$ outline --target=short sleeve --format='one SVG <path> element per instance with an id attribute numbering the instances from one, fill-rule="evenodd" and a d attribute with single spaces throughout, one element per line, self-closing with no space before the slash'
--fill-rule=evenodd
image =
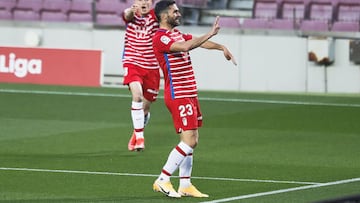
<path id="1" fill-rule="evenodd" d="M 174 42 L 169 36 L 164 33 L 159 34 L 159 33 L 155 35 L 153 39 L 153 47 L 155 52 L 165 53 L 169 53 L 170 52 L 170 48 L 171 46 Z"/>

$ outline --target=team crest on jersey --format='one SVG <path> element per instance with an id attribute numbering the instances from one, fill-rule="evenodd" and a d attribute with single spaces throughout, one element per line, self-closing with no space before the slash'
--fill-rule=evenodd
<path id="1" fill-rule="evenodd" d="M 182 121 L 184 126 L 187 126 L 188 123 L 186 118 L 184 117 L 183 116 Z"/>
<path id="2" fill-rule="evenodd" d="M 169 43 L 171 39 L 170 38 L 166 36 L 162 36 L 160 40 L 161 40 L 161 42 L 167 45 Z"/>

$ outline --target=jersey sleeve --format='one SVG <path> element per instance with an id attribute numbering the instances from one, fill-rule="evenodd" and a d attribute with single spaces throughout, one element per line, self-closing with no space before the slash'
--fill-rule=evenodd
<path id="1" fill-rule="evenodd" d="M 153 10 L 152 8 L 149 13 L 153 19 L 157 22 L 158 22 L 155 12 L 154 8 Z"/>
<path id="2" fill-rule="evenodd" d="M 191 40 L 193 37 L 191 34 L 183 34 L 183 39 L 184 37 L 185 41 Z"/>
<path id="3" fill-rule="evenodd" d="M 153 41 L 153 45 L 154 51 L 162 53 L 170 53 L 170 48 L 171 46 L 175 41 L 170 38 L 166 33 L 159 33 L 159 32 L 154 36 Z"/>

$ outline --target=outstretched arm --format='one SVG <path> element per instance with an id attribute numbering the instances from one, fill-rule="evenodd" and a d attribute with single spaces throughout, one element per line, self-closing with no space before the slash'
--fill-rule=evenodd
<path id="1" fill-rule="evenodd" d="M 216 43 L 208 40 L 209 41 L 207 41 L 201 45 L 202 48 L 209 49 L 214 49 L 218 50 L 223 51 L 223 53 L 225 57 L 227 60 L 231 60 L 234 65 L 237 65 L 237 63 L 231 52 L 228 49 L 228 48 L 221 44 Z"/>
<path id="2" fill-rule="evenodd" d="M 201 36 L 187 41 L 181 42 L 176 42 L 171 45 L 170 50 L 172 52 L 187 52 L 202 45 L 204 43 L 209 39 L 218 33 L 219 29 L 220 29 L 219 24 L 219 17 L 217 17 L 215 21 L 211 30 L 207 33 Z"/>

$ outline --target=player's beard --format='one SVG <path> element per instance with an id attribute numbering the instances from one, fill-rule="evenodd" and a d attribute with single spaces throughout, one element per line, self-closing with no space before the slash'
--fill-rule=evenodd
<path id="1" fill-rule="evenodd" d="M 167 18 L 167 23 L 173 28 L 180 25 L 180 17 L 176 17 L 172 18 Z"/>

